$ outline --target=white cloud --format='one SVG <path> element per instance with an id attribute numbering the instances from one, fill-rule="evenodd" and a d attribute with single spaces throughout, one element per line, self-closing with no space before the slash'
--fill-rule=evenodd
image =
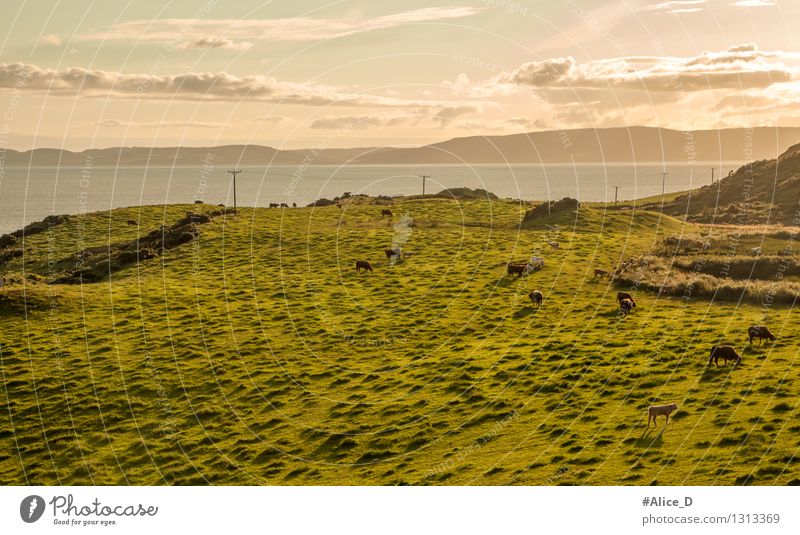
<path id="1" fill-rule="evenodd" d="M 225 38 L 213 38 L 205 37 L 192 41 L 186 42 L 181 45 L 181 48 L 189 49 L 194 48 L 200 49 L 204 48 L 238 50 L 244 50 L 249 49 L 252 45 L 252 43 L 244 41 L 240 42 L 234 42 L 233 40 Z"/>
<path id="2" fill-rule="evenodd" d="M 774 6 L 777 4 L 771 0 L 740 0 L 731 4 L 731 5 L 741 7 L 763 7 Z"/>
<path id="3" fill-rule="evenodd" d="M 687 13 L 691 13 L 703 11 L 703 7 L 706 3 L 706 0 L 672 0 L 649 5 L 644 8 L 643 11 L 649 11 L 659 13 L 671 13 L 676 14 Z"/>
<path id="4" fill-rule="evenodd" d="M 41 68 L 35 65 L 17 63 L 13 64 L 0 64 L 0 89 L 18 89 L 47 93 L 52 96 L 80 96 L 108 98 L 131 98 L 181 100 L 227 101 L 266 101 L 284 104 L 380 107 L 445 108 L 457 104 L 450 101 L 414 99 L 360 93 L 348 88 L 306 82 L 300 83 L 283 81 L 262 75 L 237 76 L 225 72 L 213 73 L 194 72 L 179 74 L 154 75 L 150 74 L 125 74 L 116 72 L 73 67 L 60 70 Z"/>
<path id="5" fill-rule="evenodd" d="M 97 126 L 107 128 L 136 128 L 140 127 L 151 128 L 168 128 L 172 127 L 189 128 L 222 128 L 230 125 L 226 123 L 198 121 L 158 121 L 144 122 L 124 121 L 116 119 L 109 119 L 91 123 L 92 126 Z"/>
<path id="6" fill-rule="evenodd" d="M 442 128 L 452 125 L 457 118 L 481 110 L 477 105 L 462 105 L 446 106 L 439 109 L 419 109 L 407 112 L 397 113 L 354 115 L 335 115 L 323 117 L 312 122 L 311 129 L 324 129 L 333 130 L 337 129 L 358 130 L 364 130 L 370 128 L 394 127 L 402 125 L 411 125 Z"/>
<path id="7" fill-rule="evenodd" d="M 190 44 L 205 40 L 216 42 L 221 39 L 230 40 L 234 47 L 260 40 L 277 41 L 304 41 L 334 39 L 360 33 L 396 27 L 407 24 L 466 17 L 479 13 L 483 9 L 476 7 L 431 7 L 405 11 L 389 15 L 364 18 L 343 18 L 331 19 L 303 17 L 276 19 L 186 19 L 134 20 L 115 24 L 105 31 L 82 35 L 79 39 L 105 41 L 112 40 L 153 41 L 172 43 L 177 47 L 184 48 Z"/>
<path id="8" fill-rule="evenodd" d="M 56 34 L 48 34 L 43 36 L 39 40 L 39 44 L 42 45 L 59 47 L 62 45 L 62 41 L 60 37 Z"/>
<path id="9" fill-rule="evenodd" d="M 512 87 L 540 89 L 551 88 L 597 88 L 642 90 L 660 92 L 684 92 L 731 88 L 736 89 L 762 88 L 796 79 L 799 73 L 800 54 L 794 52 L 760 51 L 755 44 L 748 43 L 734 46 L 722 52 L 705 52 L 692 57 L 665 57 L 633 56 L 590 61 L 579 65 L 573 57 L 547 59 L 526 63 L 511 71 L 504 72 L 476 87 L 478 93 L 489 91 L 502 93 Z"/>

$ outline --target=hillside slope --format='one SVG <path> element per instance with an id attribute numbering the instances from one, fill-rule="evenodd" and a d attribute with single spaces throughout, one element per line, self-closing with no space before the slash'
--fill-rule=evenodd
<path id="1" fill-rule="evenodd" d="M 745 224 L 766 223 L 792 225 L 796 226 L 800 224 L 800 206 L 797 201 L 800 197 L 800 144 L 791 147 L 778 158 L 752 162 L 741 167 L 732 174 L 711 185 L 679 195 L 664 205 L 665 212 L 677 216 L 685 216 L 692 221 L 708 223 Z"/>

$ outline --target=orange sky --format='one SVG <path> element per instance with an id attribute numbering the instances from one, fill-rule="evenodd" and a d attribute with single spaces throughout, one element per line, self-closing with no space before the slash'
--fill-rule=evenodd
<path id="1" fill-rule="evenodd" d="M 77 149 L 123 145 L 209 145 L 253 143 L 285 148 L 420 144 L 465 135 L 518 133 L 532 130 L 637 125 L 691 129 L 765 125 L 800 126 L 800 54 L 793 39 L 800 26 L 800 2 L 784 0 L 580 1 L 483 0 L 455 3 L 405 1 L 320 3 L 301 0 L 290 3 L 236 2 L 235 7 L 221 0 L 160 2 L 141 1 L 125 7 L 80 1 L 53 3 L 38 0 L 6 2 L 0 42 L 0 146 L 21 149 L 44 146 Z"/>

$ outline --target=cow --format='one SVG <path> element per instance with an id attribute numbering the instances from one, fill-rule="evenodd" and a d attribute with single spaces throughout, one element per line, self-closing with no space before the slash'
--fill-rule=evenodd
<path id="1" fill-rule="evenodd" d="M 557 242 L 552 241 L 548 241 L 547 244 L 553 249 L 558 249 L 560 248 L 560 244 Z"/>
<path id="2" fill-rule="evenodd" d="M 606 277 L 610 277 L 610 274 L 607 270 L 596 268 L 594 270 L 594 277 L 601 277 L 599 278 Z"/>
<path id="3" fill-rule="evenodd" d="M 297 206 L 296 202 L 293 202 L 292 204 L 292 208 L 297 208 Z"/>
<path id="4" fill-rule="evenodd" d="M 288 204 L 286 203 L 280 203 L 280 207 L 283 208 L 288 208 Z"/>
<path id="5" fill-rule="evenodd" d="M 763 341 L 768 339 L 774 341 L 775 337 L 766 326 L 760 325 L 753 325 L 748 328 L 748 332 L 749 344 L 752 345 L 753 339 L 756 338 L 760 339 L 760 340 L 763 345 Z"/>
<path id="6" fill-rule="evenodd" d="M 741 363 L 741 357 L 732 346 L 726 346 L 712 346 L 708 366 L 713 362 L 717 367 L 719 358 L 722 358 L 726 365 L 728 360 L 735 360 L 734 365 Z"/>
<path id="7" fill-rule="evenodd" d="M 356 271 L 360 273 L 362 269 L 366 272 L 367 271 L 371 272 L 374 270 L 373 269 L 369 262 L 360 260 L 355 262 L 355 267 Z"/>
<path id="8" fill-rule="evenodd" d="M 392 210 L 388 209 L 382 209 L 381 211 L 381 215 L 383 216 L 387 216 L 392 217 L 393 215 L 393 214 Z"/>
<path id="9" fill-rule="evenodd" d="M 672 404 L 662 405 L 656 405 L 648 407 L 648 419 L 647 426 L 649 429 L 651 420 L 656 428 L 657 426 L 657 417 L 662 415 L 666 417 L 665 425 L 667 425 L 669 421 L 670 414 L 678 409 L 677 404 L 673 403 Z"/>
<path id="10" fill-rule="evenodd" d="M 627 316 L 635 305 L 630 299 L 623 299 L 619 303 L 621 312 L 623 316 Z"/>
<path id="11" fill-rule="evenodd" d="M 531 300 L 533 304 L 537 306 L 541 306 L 543 300 L 543 296 L 542 292 L 538 290 L 534 290 L 529 293 L 528 296 Z"/>
<path id="12" fill-rule="evenodd" d="M 133 220 L 128 220 L 127 223 L 127 225 L 132 226 L 136 226 L 138 225 L 137 221 Z"/>
<path id="13" fill-rule="evenodd" d="M 616 297 L 617 301 L 621 304 L 623 300 L 628 299 L 631 303 L 633 308 L 637 307 L 634 299 L 630 293 L 626 292 L 618 292 Z"/>
<path id="14" fill-rule="evenodd" d="M 279 206 L 279 204 L 277 203 L 269 203 L 269 208 L 278 208 Z"/>
<path id="15" fill-rule="evenodd" d="M 754 256 L 760 256 L 762 253 L 762 248 L 760 247 L 755 247 L 751 249 L 751 255 Z"/>
<path id="16" fill-rule="evenodd" d="M 513 276 L 511 275 L 517 274 L 518 278 L 521 278 L 527 269 L 527 264 L 521 264 L 507 263 L 507 271 L 508 275 Z"/>
<path id="17" fill-rule="evenodd" d="M 393 256 L 395 256 L 399 258 L 401 255 L 401 248 L 399 247 L 396 247 L 392 248 L 388 248 L 384 251 L 386 256 L 388 260 L 391 260 Z"/>

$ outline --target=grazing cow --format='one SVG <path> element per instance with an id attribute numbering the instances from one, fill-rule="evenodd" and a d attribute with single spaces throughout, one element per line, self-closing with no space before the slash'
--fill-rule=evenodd
<path id="1" fill-rule="evenodd" d="M 415 252 L 409 251 L 402 251 L 402 258 L 406 259 L 411 257 L 414 256 Z"/>
<path id="2" fill-rule="evenodd" d="M 751 255 L 754 256 L 760 256 L 762 253 L 762 248 L 760 247 L 755 247 L 751 249 Z"/>
<path id="3" fill-rule="evenodd" d="M 519 264 L 507 263 L 507 271 L 508 275 L 513 276 L 515 273 L 520 279 L 527 270 L 527 264 Z"/>
<path id="4" fill-rule="evenodd" d="M 269 203 L 269 208 L 278 208 L 279 206 L 279 204 L 277 203 Z"/>
<path id="5" fill-rule="evenodd" d="M 371 272 L 374 270 L 373 269 L 369 262 L 360 260 L 355 262 L 355 265 L 356 271 L 360 273 L 362 269 L 366 272 L 367 271 Z"/>
<path id="6" fill-rule="evenodd" d="M 296 202 L 293 202 L 292 205 L 293 208 L 296 208 L 297 206 Z"/>
<path id="7" fill-rule="evenodd" d="M 618 292 L 616 297 L 617 301 L 621 304 L 623 300 L 628 299 L 631 303 L 633 308 L 637 307 L 635 301 L 630 293 L 624 292 Z"/>
<path id="8" fill-rule="evenodd" d="M 399 247 L 393 247 L 395 248 L 391 248 L 385 249 L 385 254 L 388 260 L 391 260 L 393 256 L 395 256 L 399 258 L 401 255 L 401 248 Z"/>
<path id="9" fill-rule="evenodd" d="M 672 404 L 662 405 L 656 405 L 648 407 L 648 419 L 647 426 L 650 427 L 651 419 L 655 427 L 657 427 L 657 417 L 662 415 L 666 417 L 665 425 L 667 425 L 669 421 L 670 414 L 678 409 L 677 404 L 673 403 Z"/>
<path id="10" fill-rule="evenodd" d="M 606 277 L 610 277 L 610 274 L 607 270 L 596 268 L 594 270 L 594 277 L 601 277 L 599 278 Z"/>
<path id="11" fill-rule="evenodd" d="M 623 299 L 619 302 L 621 314 L 624 316 L 628 315 L 634 306 L 635 306 L 632 300 L 628 299 Z"/>
<path id="12" fill-rule="evenodd" d="M 714 362 L 715 366 L 718 366 L 718 359 L 721 357 L 726 365 L 728 360 L 735 360 L 734 365 L 741 363 L 741 357 L 732 346 L 725 346 L 714 346 L 711 348 L 710 357 L 708 364 L 709 365 Z"/>
<path id="13" fill-rule="evenodd" d="M 288 208 L 288 204 L 286 203 L 281 203 L 280 206 L 282 208 Z"/>
<path id="14" fill-rule="evenodd" d="M 759 338 L 763 345 L 763 341 L 768 339 L 774 341 L 775 337 L 766 326 L 760 325 L 753 325 L 748 328 L 748 335 L 750 346 L 754 338 Z"/>
<path id="15" fill-rule="evenodd" d="M 127 223 L 127 225 L 132 226 L 137 226 L 137 221 L 133 220 L 128 220 Z"/>
<path id="16" fill-rule="evenodd" d="M 383 216 L 387 216 L 392 217 L 393 215 L 393 214 L 392 210 L 388 209 L 382 209 L 381 211 L 381 215 Z"/>
<path id="17" fill-rule="evenodd" d="M 542 292 L 538 290 L 531 291 L 528 295 L 532 302 L 534 304 L 537 306 L 541 306 L 543 300 L 543 296 Z"/>
<path id="18" fill-rule="evenodd" d="M 548 241 L 547 244 L 553 249 L 558 249 L 560 248 L 560 244 L 558 242 Z"/>

